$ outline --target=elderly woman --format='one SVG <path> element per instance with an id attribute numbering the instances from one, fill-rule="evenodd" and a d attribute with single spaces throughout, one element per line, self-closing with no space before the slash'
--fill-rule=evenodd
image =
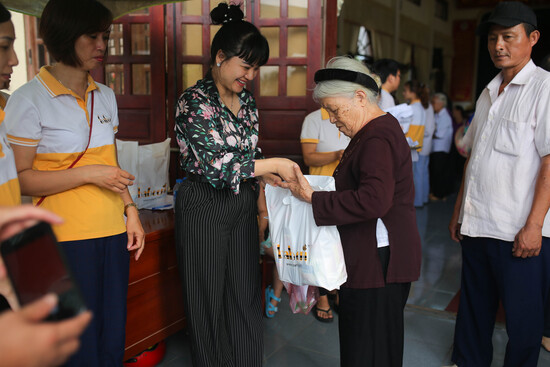
<path id="1" fill-rule="evenodd" d="M 409 292 L 411 282 L 419 277 L 421 258 L 420 238 L 417 229 L 414 205 L 414 190 L 410 149 L 397 120 L 376 106 L 381 81 L 360 62 L 344 57 L 338 57 L 329 61 L 326 69 L 316 71 L 314 97 L 329 113 L 330 120 L 340 131 L 351 139 L 334 174 L 336 186 L 335 192 L 314 192 L 305 179 L 297 169 L 298 181 L 283 184 L 297 197 L 312 204 L 316 225 L 336 225 L 340 233 L 346 264 L 348 278 L 340 290 L 339 323 L 341 366 L 402 366 L 404 331 L 403 311 Z M 376 240 L 376 219 L 381 217 L 389 232 L 389 246 L 379 247 Z"/>

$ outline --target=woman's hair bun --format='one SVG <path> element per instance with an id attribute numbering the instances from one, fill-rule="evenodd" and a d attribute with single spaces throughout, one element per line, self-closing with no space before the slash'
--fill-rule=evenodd
<path id="1" fill-rule="evenodd" d="M 240 4 L 233 4 L 221 3 L 209 13 L 212 21 L 212 24 L 217 25 L 227 23 L 229 22 L 242 21 L 244 17 L 244 14 L 240 7 Z"/>

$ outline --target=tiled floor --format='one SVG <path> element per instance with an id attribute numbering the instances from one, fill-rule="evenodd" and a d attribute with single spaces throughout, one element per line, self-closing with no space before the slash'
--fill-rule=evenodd
<path id="1" fill-rule="evenodd" d="M 423 260 L 421 278 L 412 285 L 408 304 L 405 311 L 405 340 L 404 367 L 436 367 L 449 364 L 451 355 L 455 315 L 444 310 L 459 289 L 461 258 L 459 245 L 449 239 L 447 227 L 454 202 L 454 197 L 444 202 L 434 202 L 416 211 L 423 245 Z M 288 296 L 283 292 L 283 300 L 274 319 L 264 319 L 264 366 L 269 367 L 297 366 L 304 367 L 332 367 L 339 366 L 339 352 L 337 320 L 330 324 L 321 323 L 315 320 L 312 315 L 292 314 L 288 305 Z M 188 340 L 183 330 L 167 340 L 167 353 L 160 367 L 191 366 Z M 493 338 L 494 356 L 492 367 L 502 366 L 507 337 L 503 325 L 497 324 Z M 550 354 L 541 349 L 539 367 L 550 367 Z"/>

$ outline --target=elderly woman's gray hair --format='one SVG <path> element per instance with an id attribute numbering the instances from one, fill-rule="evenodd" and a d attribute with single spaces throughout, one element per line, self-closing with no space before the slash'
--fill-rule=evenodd
<path id="1" fill-rule="evenodd" d="M 433 97 L 438 99 L 442 102 L 444 107 L 447 107 L 447 96 L 445 94 L 441 93 L 435 93 Z"/>
<path id="2" fill-rule="evenodd" d="M 362 85 L 347 81 L 339 80 L 326 80 L 318 83 L 313 92 L 313 99 L 318 102 L 323 98 L 332 97 L 347 97 L 351 99 L 357 90 L 361 90 L 365 92 L 370 103 L 377 104 L 378 93 Z M 373 79 L 380 89 L 381 83 L 380 78 L 361 62 L 346 56 L 339 56 L 333 58 L 327 63 L 326 68 L 347 70 L 365 74 Z"/>

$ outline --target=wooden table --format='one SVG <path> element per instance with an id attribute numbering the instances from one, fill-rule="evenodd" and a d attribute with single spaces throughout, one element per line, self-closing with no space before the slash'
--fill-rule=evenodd
<path id="1" fill-rule="evenodd" d="M 128 359 L 169 336 L 182 329 L 185 325 L 182 290 L 177 268 L 177 263 L 174 242 L 174 214 L 171 210 L 167 211 L 160 211 L 140 210 L 140 216 L 146 235 L 145 250 L 137 263 L 131 256 L 127 308 L 126 343 L 124 360 Z"/>

